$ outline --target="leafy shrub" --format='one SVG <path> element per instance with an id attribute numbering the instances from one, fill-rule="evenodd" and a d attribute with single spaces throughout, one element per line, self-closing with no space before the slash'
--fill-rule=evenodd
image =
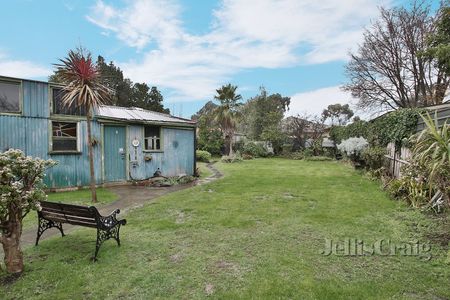
<path id="1" fill-rule="evenodd" d="M 293 152 L 289 154 L 288 155 L 287 157 L 294 160 L 301 160 L 305 158 L 304 152 L 300 151 L 295 151 L 297 152 Z"/>
<path id="2" fill-rule="evenodd" d="M 437 120 L 433 120 L 429 114 L 422 117 L 426 126 L 424 130 L 410 139 L 411 143 L 413 144 L 412 153 L 410 160 L 413 166 L 415 166 L 415 172 L 421 172 L 417 175 L 424 179 L 431 190 L 430 196 L 434 202 L 444 200 L 448 206 L 450 202 L 450 125 L 445 122 L 440 129 Z M 434 197 L 438 192 L 442 196 L 438 198 Z"/>
<path id="3" fill-rule="evenodd" d="M 386 153 L 386 148 L 382 147 L 374 146 L 376 147 L 369 147 L 363 150 L 361 154 L 361 157 L 364 161 L 365 165 L 368 170 L 377 170 L 383 168 L 384 156 Z"/>
<path id="4" fill-rule="evenodd" d="M 236 151 L 233 155 L 229 156 L 222 156 L 221 161 L 225 163 L 232 163 L 241 162 L 243 161 L 243 157 L 241 155 L 239 151 Z"/>
<path id="5" fill-rule="evenodd" d="M 424 109 L 410 108 L 404 108 L 388 113 L 370 122 L 362 121 L 356 121 L 346 126 L 333 126 L 330 130 L 330 138 L 337 144 L 351 137 L 359 136 L 365 138 L 371 145 L 385 147 L 388 143 L 393 142 L 399 146 L 403 144 L 409 137 L 415 133 L 420 114 Z"/>
<path id="6" fill-rule="evenodd" d="M 203 150 L 215 155 L 221 155 L 221 150 L 224 144 L 223 136 L 220 130 L 207 128 L 208 127 L 204 126 L 200 127 L 199 134 L 197 142 L 197 146 L 199 150 Z"/>
<path id="7" fill-rule="evenodd" d="M 208 163 L 211 159 L 212 156 L 211 155 L 208 151 L 200 150 L 196 150 L 196 160 L 202 162 L 206 162 Z"/>
<path id="8" fill-rule="evenodd" d="M 305 148 L 302 152 L 303 152 L 303 156 L 305 157 L 309 157 L 313 156 L 314 152 L 313 153 L 313 149 L 309 148 Z"/>
<path id="9" fill-rule="evenodd" d="M 282 147 L 282 155 L 286 155 L 292 152 L 293 146 L 292 144 L 283 144 Z"/>
<path id="10" fill-rule="evenodd" d="M 398 179 L 393 179 L 393 180 L 389 182 L 386 186 L 386 190 L 391 197 L 397 199 L 404 199 L 408 194 L 408 193 L 407 189 L 403 183 L 402 180 Z"/>
<path id="11" fill-rule="evenodd" d="M 249 160 L 253 159 L 253 156 L 249 154 L 245 154 L 245 152 L 242 156 L 243 160 Z"/>
<path id="12" fill-rule="evenodd" d="M 332 161 L 333 159 L 329 157 L 325 156 L 312 156 L 310 157 L 306 157 L 305 160 L 308 161 Z"/>
<path id="13" fill-rule="evenodd" d="M 368 144 L 367 140 L 362 137 L 353 137 L 348 139 L 347 139 L 338 144 L 337 148 L 342 152 L 354 162 L 358 162 L 360 160 L 362 151 L 368 146 Z"/>
<path id="14" fill-rule="evenodd" d="M 253 142 L 249 142 L 245 144 L 243 148 L 243 153 L 246 154 L 252 155 L 254 157 L 266 157 L 268 156 L 268 152 L 267 151 L 264 147 L 263 145 Z"/>

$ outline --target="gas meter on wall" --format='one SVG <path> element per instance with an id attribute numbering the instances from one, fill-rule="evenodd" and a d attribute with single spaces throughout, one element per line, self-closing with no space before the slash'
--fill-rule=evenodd
<path id="1" fill-rule="evenodd" d="M 140 143 L 141 142 L 137 139 L 135 139 L 132 141 L 132 145 L 136 148 L 139 147 Z"/>

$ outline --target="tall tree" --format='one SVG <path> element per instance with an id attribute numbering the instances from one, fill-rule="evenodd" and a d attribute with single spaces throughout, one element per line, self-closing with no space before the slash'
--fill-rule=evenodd
<path id="1" fill-rule="evenodd" d="M 92 113 L 95 108 L 109 100 L 114 91 L 105 85 L 98 67 L 93 61 L 90 52 L 82 48 L 78 48 L 75 50 L 70 50 L 66 58 L 60 59 L 60 63 L 54 65 L 58 68 L 56 72 L 64 86 L 64 94 L 62 100 L 63 104 L 69 107 L 75 106 L 80 107 L 85 107 L 87 112 L 87 131 L 90 172 L 90 185 L 92 196 L 92 202 L 97 202 L 94 164 L 93 159 L 93 148 L 91 130 Z"/>
<path id="2" fill-rule="evenodd" d="M 112 62 L 106 63 L 105 59 L 101 56 L 98 56 L 96 64 L 98 70 L 101 75 L 102 82 L 105 86 L 114 91 L 114 93 L 111 97 L 110 105 L 129 107 L 133 106 L 164 113 L 170 113 L 169 109 L 163 107 L 163 96 L 156 86 L 150 87 L 145 83 L 133 83 L 130 79 L 125 77 L 122 70 Z M 53 75 L 49 76 L 49 81 L 62 84 L 62 80 L 56 72 Z"/>
<path id="3" fill-rule="evenodd" d="M 248 137 L 255 140 L 262 140 L 272 142 L 275 151 L 280 150 L 284 139 L 281 133 L 282 131 L 282 122 L 285 112 L 289 109 L 290 101 L 290 97 L 284 97 L 278 93 L 269 95 L 265 89 L 261 86 L 260 94 L 248 100 L 242 109 L 242 113 L 245 117 L 240 124 L 241 129 L 245 132 Z"/>
<path id="4" fill-rule="evenodd" d="M 419 54 L 426 48 L 426 37 L 433 33 L 434 25 L 429 6 L 417 1 L 413 3 L 410 9 L 404 8 L 380 9 L 381 16 L 364 34 L 364 40 L 356 53 L 351 54 L 350 60 L 346 67 L 346 72 L 350 82 L 344 86 L 345 90 L 350 91 L 359 101 L 358 105 L 364 109 L 394 109 L 406 107 L 419 107 L 437 104 L 442 102 L 449 84 L 449 76 L 445 74 L 444 69 L 440 66 Z"/>
<path id="5" fill-rule="evenodd" d="M 424 51 L 425 57 L 436 61 L 437 65 L 444 70 L 449 77 L 450 75 L 450 1 L 448 0 L 442 3 L 442 5 L 438 13 L 438 16 L 436 24 L 436 30 L 432 35 L 428 37 L 427 44 L 427 49 Z"/>
<path id="6" fill-rule="evenodd" d="M 233 139 L 236 127 L 237 120 L 239 112 L 238 108 L 241 106 L 240 100 L 243 99 L 241 95 L 236 93 L 237 87 L 230 84 L 222 86 L 220 89 L 216 90 L 217 94 L 214 98 L 221 104 L 216 108 L 215 118 L 219 125 L 224 135 L 225 139 L 228 144 L 229 148 L 229 155 L 232 155 L 233 151 Z"/>
<path id="7" fill-rule="evenodd" d="M 331 121 L 331 125 L 346 125 L 351 118 L 352 118 L 354 114 L 352 110 L 350 108 L 348 104 L 342 105 L 338 103 L 337 104 L 333 104 L 329 105 L 326 109 L 324 109 L 322 113 L 322 117 L 324 121 L 329 120 Z"/>

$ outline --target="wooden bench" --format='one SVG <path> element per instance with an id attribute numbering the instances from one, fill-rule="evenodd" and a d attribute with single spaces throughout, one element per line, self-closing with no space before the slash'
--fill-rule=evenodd
<path id="1" fill-rule="evenodd" d="M 38 228 L 36 242 L 37 247 L 40 238 L 46 230 L 54 227 L 60 230 L 63 237 L 65 236 L 62 226 L 62 223 L 67 223 L 73 225 L 95 228 L 97 229 L 97 237 L 95 253 L 93 259 L 97 261 L 97 256 L 99 249 L 103 242 L 114 237 L 120 247 L 120 238 L 119 236 L 120 226 L 126 224 L 126 219 L 117 220 L 116 215 L 120 213 L 119 208 L 113 212 L 108 216 L 102 216 L 94 206 L 89 207 L 76 205 L 67 204 L 42 201 L 40 203 L 42 209 L 38 213 Z"/>

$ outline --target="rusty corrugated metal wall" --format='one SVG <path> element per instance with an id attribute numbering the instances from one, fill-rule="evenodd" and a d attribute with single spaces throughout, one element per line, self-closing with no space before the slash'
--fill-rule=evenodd
<path id="1" fill-rule="evenodd" d="M 49 83 L 33 81 L 22 80 L 22 114 L 0 114 L 0 151 L 12 148 L 21 149 L 28 155 L 58 161 L 57 165 L 48 170 L 45 182 L 48 187 L 55 188 L 82 186 L 87 186 L 90 182 L 87 140 L 87 122 L 83 120 L 78 120 L 79 127 L 80 153 L 74 154 L 62 154 L 50 153 L 51 129 L 51 123 L 52 117 L 50 112 Z M 195 132 L 193 128 L 162 127 L 162 150 L 150 153 L 143 151 L 143 124 L 128 124 L 121 122 L 126 128 L 126 158 L 127 170 L 126 179 L 144 179 L 152 176 L 159 167 L 164 176 L 173 176 L 181 174 L 187 174 L 192 175 L 194 171 L 194 137 Z M 100 184 L 105 176 L 102 163 L 103 146 L 102 125 L 94 120 L 92 128 L 93 135 L 100 143 L 94 147 L 94 158 L 96 181 Z M 137 138 L 140 142 L 140 146 L 136 149 L 130 143 Z M 145 155 L 151 155 L 151 160 L 144 160 Z"/>

